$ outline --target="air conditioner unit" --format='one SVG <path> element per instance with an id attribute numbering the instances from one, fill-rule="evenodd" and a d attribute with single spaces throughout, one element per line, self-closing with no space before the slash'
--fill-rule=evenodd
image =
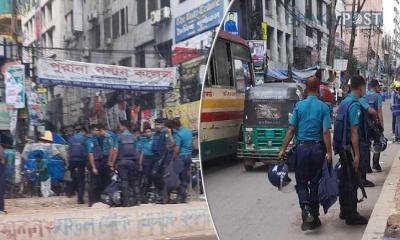
<path id="1" fill-rule="evenodd" d="M 92 11 L 94 12 L 90 12 L 87 18 L 88 18 L 88 22 L 94 22 L 98 20 L 98 12 L 96 11 Z"/>
<path id="2" fill-rule="evenodd" d="M 151 17 L 151 24 L 154 25 L 159 24 L 157 23 L 161 22 L 161 12 L 160 10 L 156 10 L 154 11 L 153 11 L 150 13 Z"/>
<path id="3" fill-rule="evenodd" d="M 167 20 L 171 18 L 171 11 L 170 7 L 163 7 L 161 10 L 161 19 L 163 20 Z"/>
<path id="4" fill-rule="evenodd" d="M 112 45 L 112 38 L 106 38 L 105 40 L 105 44 L 108 46 Z"/>
<path id="5" fill-rule="evenodd" d="M 309 37 L 306 37 L 306 47 L 309 47 L 314 48 L 315 46 L 313 38 Z"/>

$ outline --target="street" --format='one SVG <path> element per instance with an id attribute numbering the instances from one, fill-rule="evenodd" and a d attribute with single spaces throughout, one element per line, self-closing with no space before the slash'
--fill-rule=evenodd
<path id="1" fill-rule="evenodd" d="M 204 178 L 208 202 L 214 223 L 221 240 L 258 239 L 331 239 L 352 240 L 361 239 L 366 226 L 347 226 L 339 217 L 339 202 L 335 204 L 326 215 L 321 211 L 322 228 L 314 231 L 302 232 L 300 228 L 301 222 L 300 210 L 294 186 L 294 173 L 289 174 L 293 182 L 280 192 L 267 181 L 266 166 L 257 167 L 253 172 L 245 172 L 242 163 L 225 160 L 220 163 L 216 161 L 206 164 Z M 382 172 L 369 174 L 367 178 L 376 184 L 375 188 L 366 188 L 368 199 L 357 205 L 361 215 L 370 216 L 381 191 L 382 186 L 389 171 L 394 157 L 398 149 L 398 145 L 390 143 L 385 152 L 381 154 L 381 160 Z M 391 141 L 391 113 L 389 107 L 389 100 L 384 103 L 385 135 Z M 334 163 L 338 160 L 335 156 Z M 359 190 L 359 197 L 362 195 Z"/>

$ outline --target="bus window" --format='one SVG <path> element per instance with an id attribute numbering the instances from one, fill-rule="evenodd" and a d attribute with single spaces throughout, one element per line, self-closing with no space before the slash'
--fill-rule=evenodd
<path id="1" fill-rule="evenodd" d="M 215 66 L 214 55 L 213 53 L 210 57 L 209 65 L 207 69 L 205 84 L 207 86 L 217 85 L 216 84 L 215 70 Z"/>
<path id="2" fill-rule="evenodd" d="M 245 60 L 250 61 L 251 56 L 248 48 L 242 45 L 236 43 L 232 43 L 231 45 L 232 47 L 232 51 L 235 58 L 239 58 Z"/>
<path id="3" fill-rule="evenodd" d="M 250 86 L 251 82 L 251 78 L 250 67 L 250 63 L 242 60 L 236 59 L 234 61 L 235 72 L 235 76 L 237 93 L 241 95 L 244 95 L 246 88 L 246 87 Z"/>
<path id="4" fill-rule="evenodd" d="M 222 86 L 234 86 L 233 76 L 231 66 L 231 59 L 230 52 L 229 43 L 225 41 L 220 40 L 216 42 L 214 49 L 215 63 L 215 67 L 217 75 L 217 85 Z"/>

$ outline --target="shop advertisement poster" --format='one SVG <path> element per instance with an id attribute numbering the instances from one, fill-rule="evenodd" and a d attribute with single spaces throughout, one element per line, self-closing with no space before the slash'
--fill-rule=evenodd
<path id="1" fill-rule="evenodd" d="M 224 22 L 224 31 L 232 34 L 238 36 L 240 36 L 240 25 L 239 16 L 238 12 L 228 12 L 228 13 Z"/>
<path id="2" fill-rule="evenodd" d="M 27 93 L 28 102 L 29 120 L 31 125 L 37 126 L 44 125 L 45 123 L 46 110 L 47 100 L 47 92 L 43 92 L 43 90 L 41 90 L 41 92 L 31 88 Z"/>
<path id="3" fill-rule="evenodd" d="M 17 109 L 20 109 L 25 107 L 25 66 L 23 65 L 13 65 L 8 67 L 5 76 L 6 103 L 11 106 Z"/>
<path id="4" fill-rule="evenodd" d="M 0 130 L 10 130 L 10 113 L 8 107 L 6 103 L 0 103 Z"/>
<path id="5" fill-rule="evenodd" d="M 164 115 L 169 119 L 180 118 L 182 125 L 183 126 L 192 130 L 198 130 L 198 129 L 199 105 L 200 101 L 195 101 L 197 102 L 193 102 L 185 104 L 184 104 L 174 107 L 172 107 L 165 109 Z"/>
<path id="6" fill-rule="evenodd" d="M 263 72 L 265 63 L 267 46 L 265 40 L 249 40 L 248 42 L 249 48 L 250 46 L 251 55 L 254 65 L 256 73 L 257 72 Z"/>
<path id="7" fill-rule="evenodd" d="M 63 60 L 59 60 L 40 58 L 37 64 L 38 78 L 38 82 L 43 84 L 72 86 L 79 87 L 85 87 L 109 89 L 132 90 L 155 91 L 170 90 L 175 86 L 177 78 L 177 70 L 175 67 L 165 68 L 139 68 L 100 64 Z"/>
<path id="8" fill-rule="evenodd" d="M 155 126 L 154 122 L 157 117 L 157 114 L 155 109 L 144 109 L 146 110 L 141 110 L 141 127 L 143 131 L 143 128 L 145 122 L 151 123 L 150 124 L 153 129 Z"/>

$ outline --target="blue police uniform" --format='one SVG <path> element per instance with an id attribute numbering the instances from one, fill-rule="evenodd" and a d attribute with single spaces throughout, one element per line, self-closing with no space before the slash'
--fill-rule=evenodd
<path id="1" fill-rule="evenodd" d="M 85 169 L 87 162 L 87 153 L 86 144 L 87 138 L 83 135 L 81 133 L 77 133 L 68 139 L 69 145 L 69 170 L 71 174 L 72 182 L 72 186 L 73 192 L 77 192 L 78 198 L 78 203 L 82 204 L 84 203 L 83 196 L 84 198 L 85 180 Z"/>
<path id="2" fill-rule="evenodd" d="M 347 224 L 360 223 L 364 221 L 359 215 L 357 211 L 357 191 L 358 185 L 356 175 L 352 164 L 353 160 L 353 155 L 349 147 L 351 147 L 351 128 L 354 126 L 358 126 L 359 132 L 359 140 L 360 148 L 362 147 L 362 143 L 365 143 L 367 139 L 367 130 L 365 122 L 365 113 L 366 107 L 364 101 L 366 100 L 350 94 L 342 101 L 338 108 L 333 139 L 333 145 L 336 154 L 339 154 L 341 166 L 339 174 L 340 181 L 339 184 L 339 200 L 341 213 L 340 215 L 342 219 L 345 219 Z M 362 152 L 360 149 L 360 166 L 362 163 Z"/>
<path id="3" fill-rule="evenodd" d="M 105 188 L 106 184 L 104 180 L 107 176 L 106 169 L 107 171 L 107 163 L 104 163 L 102 154 L 102 150 L 99 142 L 97 137 L 89 135 L 86 142 L 87 151 L 89 154 L 93 154 L 95 162 L 96 167 L 99 175 L 93 175 L 92 168 L 90 164 L 88 164 L 89 172 L 89 206 L 101 200 L 101 195 Z"/>
<path id="4" fill-rule="evenodd" d="M 165 160 L 166 159 L 167 149 L 167 141 L 166 128 L 162 128 L 162 129 L 157 130 L 153 135 L 152 139 L 151 150 L 153 154 L 153 158 L 155 162 L 154 165 L 152 177 L 153 178 L 153 182 L 155 186 L 158 193 L 158 201 L 162 201 L 163 191 L 164 182 L 162 176 L 165 169 L 164 159 Z"/>
<path id="5" fill-rule="evenodd" d="M 141 152 L 143 155 L 143 175 L 144 179 L 143 184 L 143 195 L 144 197 L 148 194 L 149 189 L 153 183 L 153 171 L 156 161 L 152 150 L 153 140 L 153 136 L 148 137 L 146 136 L 142 138 L 141 147 Z"/>
<path id="6" fill-rule="evenodd" d="M 331 124 L 329 107 L 315 96 L 308 96 L 305 100 L 298 102 L 295 107 L 292 115 L 289 121 L 289 124 L 295 126 L 296 130 L 295 136 L 299 143 L 296 149 L 295 169 L 296 185 L 296 190 L 298 195 L 300 206 L 303 210 L 309 210 L 310 214 L 315 217 L 319 216 L 318 184 L 321 177 L 323 164 L 326 153 L 326 149 L 323 143 L 323 129 L 331 129 Z"/>
<path id="7" fill-rule="evenodd" d="M 125 130 L 117 136 L 114 147 L 118 149 L 117 164 L 117 168 L 122 184 L 122 205 L 125 207 L 139 204 L 141 200 L 140 191 L 139 173 L 138 164 L 137 138 L 127 130 Z"/>
<path id="8" fill-rule="evenodd" d="M 178 129 L 178 130 L 174 138 L 176 146 L 180 147 L 179 148 L 179 152 L 178 161 L 177 161 L 180 165 L 178 168 L 179 176 L 181 183 L 179 189 L 179 194 L 182 202 L 186 201 L 186 193 L 187 187 L 190 181 L 190 178 L 188 172 L 191 166 L 192 160 L 192 152 L 193 136 L 192 131 L 186 128 L 182 127 Z"/>
<path id="9" fill-rule="evenodd" d="M 106 165 L 105 166 L 104 170 L 104 174 L 102 176 L 102 180 L 106 188 L 110 183 L 111 182 L 110 175 L 111 173 L 109 168 L 108 167 L 109 155 L 110 157 L 111 152 L 114 147 L 115 143 L 115 138 L 116 138 L 115 134 L 111 131 L 106 131 L 106 133 L 103 139 L 102 144 L 102 150 L 103 160 L 102 164 Z"/>
<path id="10" fill-rule="evenodd" d="M 377 112 L 382 106 L 383 99 L 381 94 L 372 90 L 369 90 L 366 94 L 365 98 L 369 105 L 371 107 Z M 363 178 L 365 179 L 366 178 L 366 174 L 367 168 L 372 172 L 370 164 L 371 160 L 370 162 L 371 156 L 370 158 L 371 153 L 370 148 L 370 141 L 368 141 L 368 148 L 367 152 L 362 155 L 365 155 L 364 164 L 365 166 L 362 173 L 363 173 Z M 373 165 L 374 169 L 382 170 L 381 169 L 379 162 L 380 157 L 380 153 L 379 152 L 377 153 L 373 153 Z"/>

